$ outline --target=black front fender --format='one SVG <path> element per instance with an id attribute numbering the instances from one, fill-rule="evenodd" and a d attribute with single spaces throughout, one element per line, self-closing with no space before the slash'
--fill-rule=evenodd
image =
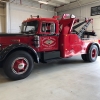
<path id="1" fill-rule="evenodd" d="M 37 53 L 34 49 L 29 46 L 25 44 L 13 44 L 15 45 L 10 45 L 4 49 L 0 52 L 0 61 L 3 61 L 8 55 L 14 51 L 19 50 L 23 50 L 28 52 L 32 54 L 30 55 L 33 56 L 35 62 L 38 63 L 39 63 L 39 57 Z"/>

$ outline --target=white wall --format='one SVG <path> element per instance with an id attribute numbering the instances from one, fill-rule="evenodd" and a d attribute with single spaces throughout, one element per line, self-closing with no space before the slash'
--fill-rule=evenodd
<path id="1" fill-rule="evenodd" d="M 0 3 L 0 32 L 5 32 L 5 14 L 4 5 L 1 5 Z"/>
<path id="2" fill-rule="evenodd" d="M 73 9 L 66 11 L 62 12 L 58 12 L 58 16 L 59 14 L 60 16 L 65 13 L 73 14 L 80 18 L 82 18 L 82 19 L 86 17 L 89 18 L 93 18 L 94 20 L 93 24 L 94 28 L 94 30 L 97 34 L 99 39 L 100 37 L 100 15 L 92 16 L 90 16 L 91 12 L 91 7 L 98 6 L 100 5 L 100 2 L 96 3 L 95 3 L 81 7 L 74 9 Z M 88 29 L 89 30 L 93 29 L 91 27 L 91 24 Z"/>
<path id="3" fill-rule="evenodd" d="M 7 32 L 10 33 L 16 33 L 20 32 L 20 30 L 19 26 L 20 26 L 22 21 L 25 20 L 31 16 L 29 15 L 35 15 L 33 16 L 40 15 L 42 17 L 52 17 L 54 14 L 54 9 L 53 8 L 48 6 L 49 7 L 43 6 L 42 8 L 38 8 L 40 7 L 39 3 L 37 6 L 35 3 L 32 5 L 25 5 L 24 1 L 22 5 L 14 3 L 11 3 L 7 5 L 10 7 L 7 8 L 8 12 L 7 16 L 8 14 L 7 20 L 8 18 L 7 25 Z"/>

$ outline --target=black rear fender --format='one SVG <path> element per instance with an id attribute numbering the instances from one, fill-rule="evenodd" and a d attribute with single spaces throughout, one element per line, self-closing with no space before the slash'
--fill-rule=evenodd
<path id="1" fill-rule="evenodd" d="M 100 56 L 100 48 L 99 44 L 95 43 L 90 43 L 92 44 L 89 44 L 87 51 L 88 53 L 88 51 L 92 45 L 96 45 L 98 48 L 98 56 Z"/>
<path id="2" fill-rule="evenodd" d="M 12 53 L 15 51 L 22 50 L 28 52 L 33 58 L 36 63 L 39 63 L 39 57 L 37 53 L 34 49 L 29 46 L 25 44 L 13 44 L 15 45 L 11 45 L 4 49 L 0 52 L 0 61 L 6 60 L 4 59 L 6 58 Z"/>

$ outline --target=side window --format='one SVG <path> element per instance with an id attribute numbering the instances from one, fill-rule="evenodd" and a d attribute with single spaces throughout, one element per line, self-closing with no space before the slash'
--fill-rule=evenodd
<path id="1" fill-rule="evenodd" d="M 47 34 L 54 34 L 55 32 L 55 23 L 46 23 L 44 22 L 42 23 L 41 32 L 45 32 Z"/>
<path id="2" fill-rule="evenodd" d="M 55 25 L 56 24 L 52 23 L 51 22 L 50 29 L 51 34 L 54 34 L 55 32 Z"/>

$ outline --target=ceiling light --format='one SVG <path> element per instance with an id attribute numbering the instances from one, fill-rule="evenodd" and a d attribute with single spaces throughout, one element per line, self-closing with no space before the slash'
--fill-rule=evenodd
<path id="1" fill-rule="evenodd" d="M 37 2 L 44 4 L 48 4 L 49 3 L 45 1 L 41 1 L 41 0 Z"/>

